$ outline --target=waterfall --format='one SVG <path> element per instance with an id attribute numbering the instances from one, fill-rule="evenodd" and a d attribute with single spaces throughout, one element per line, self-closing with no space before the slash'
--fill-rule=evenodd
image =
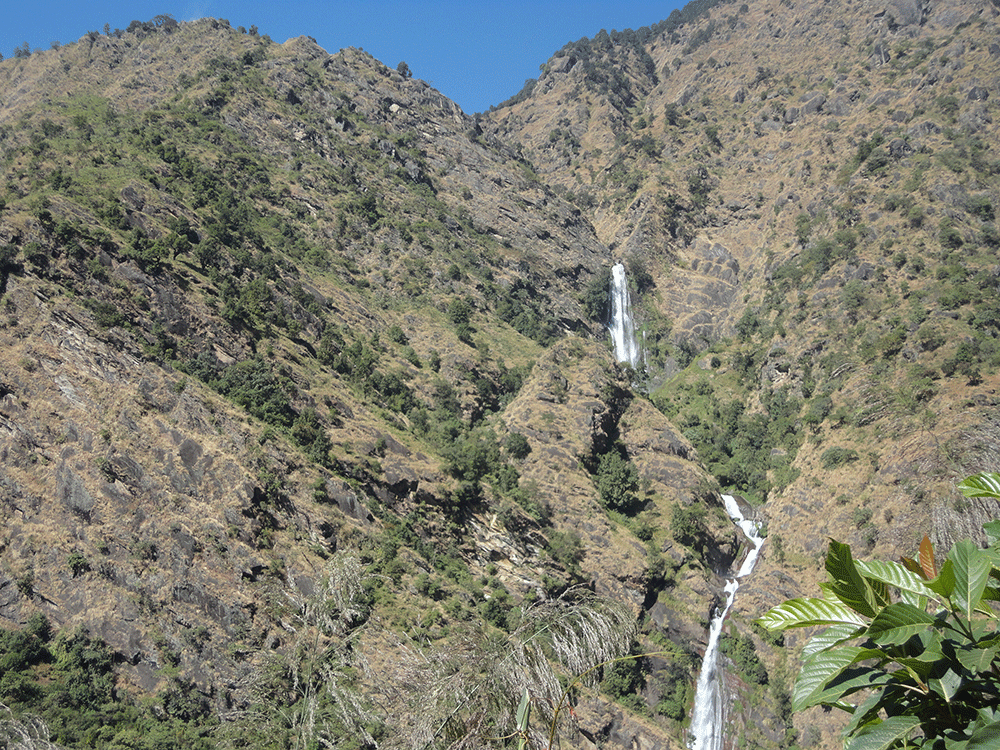
<path id="1" fill-rule="evenodd" d="M 764 539 L 759 536 L 758 523 L 745 519 L 735 498 L 729 495 L 722 495 L 726 509 L 730 517 L 743 531 L 754 546 L 748 553 L 736 576 L 728 581 L 725 588 L 726 601 L 724 606 L 717 608 L 710 625 L 708 643 L 703 659 L 696 690 L 693 715 L 690 727 L 693 738 L 689 745 L 692 750 L 723 750 L 725 712 L 721 676 L 718 662 L 719 642 L 725 618 L 734 601 L 740 578 L 750 574 L 755 566 Z"/>
<path id="2" fill-rule="evenodd" d="M 611 293 L 612 313 L 609 328 L 613 342 L 617 361 L 630 364 L 634 369 L 638 369 L 640 361 L 640 351 L 636 338 L 631 313 L 630 299 L 626 279 L 625 268 L 620 262 L 612 267 Z"/>

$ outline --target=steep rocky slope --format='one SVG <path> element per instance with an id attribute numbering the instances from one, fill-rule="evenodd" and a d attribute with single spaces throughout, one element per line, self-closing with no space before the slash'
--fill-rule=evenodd
<path id="1" fill-rule="evenodd" d="M 1000 513 L 994 502 L 968 502 L 954 491 L 954 481 L 973 471 L 996 469 L 996 329 L 998 172 L 996 94 L 1000 80 L 997 5 L 990 2 L 698 3 L 648 29 L 598 34 L 558 50 L 535 83 L 485 117 L 494 133 L 517 141 L 544 179 L 583 210 L 614 254 L 648 277 L 639 303 L 652 364 L 647 378 L 655 401 L 694 443 L 711 474 L 764 504 L 771 536 L 761 567 L 738 599 L 736 620 L 745 622 L 780 599 L 812 592 L 828 537 L 849 541 L 858 553 L 890 558 L 912 553 L 923 533 L 944 546 L 963 536 L 979 537 L 981 524 Z M 817 742 L 826 719 L 810 715 L 798 725 L 809 745 Z M 783 656 L 775 654 L 768 666 L 780 671 Z"/>
<path id="2" fill-rule="evenodd" d="M 146 693 L 155 704 L 145 736 L 184 731 L 192 746 L 245 736 L 250 725 L 279 743 L 299 732 L 403 746 L 428 730 L 399 720 L 415 710 L 430 722 L 449 705 L 412 708 L 428 678 L 402 674 L 417 653 L 430 664 L 475 629 L 516 633 L 519 613 L 575 597 L 580 586 L 624 603 L 632 621 L 655 602 L 666 570 L 678 577 L 677 593 L 657 606 L 694 650 L 713 586 L 698 556 L 678 546 L 665 564 L 661 552 L 672 545 L 667 521 L 676 506 L 706 514 L 719 498 L 688 442 L 631 385 L 603 342 L 602 325 L 584 316 L 581 292 L 610 265 L 610 255 L 580 211 L 550 190 L 524 160 L 423 82 L 406 79 L 356 49 L 329 55 L 305 37 L 280 44 L 207 20 L 189 24 L 141 24 L 118 36 L 88 35 L 72 46 L 2 62 L 5 189 L 2 213 L 2 499 L 5 519 L 0 608 L 4 627 L 24 626 L 40 613 L 61 636 L 31 658 L 64 665 L 69 633 L 107 644 L 119 688 L 97 686 L 86 704 L 58 698 L 85 728 L 71 730 L 48 709 L 59 743 L 94 736 L 88 706 Z M 628 481 L 618 514 L 610 519 L 597 482 L 606 456 Z M 735 555 L 734 532 L 714 515 L 703 531 L 725 540 L 717 555 Z M 341 686 L 316 666 L 318 654 L 352 673 Z M 305 716 L 351 704 L 359 712 L 309 725 Z M 30 695 L 4 689 L 4 699 L 19 710 L 32 706 Z M 634 729 L 665 743 L 677 727 Z M 617 723 L 623 711 L 591 698 L 596 710 Z M 314 613 L 345 597 L 334 623 Z"/>
<path id="3" fill-rule="evenodd" d="M 889 550 L 902 552 L 923 530 L 942 538 L 972 531 L 990 508 L 967 521 L 921 508 L 901 523 L 914 487 L 929 483 L 937 465 L 948 478 L 916 494 L 940 495 L 955 475 L 992 460 L 995 329 L 997 164 L 994 114 L 1000 55 L 995 39 L 998 9 L 992 3 L 853 3 L 845 8 L 823 2 L 692 5 L 676 18 L 637 32 L 616 32 L 569 44 L 549 61 L 537 83 L 486 116 L 496 133 L 518 141 L 543 177 L 583 208 L 615 255 L 631 259 L 648 274 L 646 337 L 667 340 L 665 368 L 707 349 L 699 363 L 707 373 L 671 383 L 671 390 L 708 375 L 718 401 L 730 398 L 726 370 L 739 369 L 745 387 L 763 403 L 779 392 L 799 400 L 797 416 L 812 435 L 792 464 L 801 478 L 785 492 L 768 494 L 770 512 L 786 514 L 812 497 L 849 497 L 889 503 L 897 521 L 878 525 Z M 822 456 L 831 444 L 870 453 L 868 470 L 826 472 Z M 668 414 L 696 399 L 661 391 Z M 828 533 L 850 536 L 847 523 L 806 535 L 818 546 Z"/>

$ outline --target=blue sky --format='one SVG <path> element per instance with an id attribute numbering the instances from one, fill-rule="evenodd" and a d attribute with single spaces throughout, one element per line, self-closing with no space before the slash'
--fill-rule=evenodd
<path id="1" fill-rule="evenodd" d="M 292 0 L 263 3 L 203 0 L 109 2 L 104 0 L 39 0 L 23 3 L 9 3 L 0 30 L 0 51 L 6 59 L 26 41 L 31 49 L 48 49 L 53 42 L 74 42 L 90 30 L 101 31 L 105 25 L 125 29 L 132 20 L 148 21 L 158 14 L 169 14 L 180 22 L 208 16 L 228 19 L 233 26 L 254 26 L 279 43 L 298 35 L 310 35 L 330 53 L 349 46 L 361 47 L 391 67 L 405 60 L 416 78 L 424 79 L 457 102 L 468 113 L 483 111 L 518 92 L 527 78 L 536 78 L 541 64 L 566 43 L 597 34 L 602 28 L 609 31 L 646 26 L 662 20 L 683 3 L 675 0 L 620 0 L 616 2 L 569 2 L 565 0 L 462 1 L 334 0 L 327 2 Z"/>

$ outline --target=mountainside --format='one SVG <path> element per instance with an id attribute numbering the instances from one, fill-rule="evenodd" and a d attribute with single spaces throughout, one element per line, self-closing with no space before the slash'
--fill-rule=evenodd
<path id="1" fill-rule="evenodd" d="M 649 29 L 601 34 L 565 46 L 516 98 L 474 118 L 427 85 L 352 48 L 330 55 L 307 36 L 282 43 L 209 19 L 179 25 L 168 17 L 0 63 L 0 508 L 0 620 L 8 662 L 0 703 L 42 714 L 60 745 L 151 747 L 168 735 L 188 745 L 484 746 L 512 729 L 520 693 L 559 701 L 559 683 L 538 665 L 564 657 L 558 634 L 572 639 L 568 675 L 622 651 L 658 653 L 603 668 L 601 686 L 580 686 L 560 733 L 575 746 L 681 747 L 707 621 L 745 541 L 721 508 L 720 489 L 741 494 L 770 530 L 759 571 L 741 588 L 727 642 L 733 738 L 764 747 L 834 743 L 829 717 L 788 715 L 794 641 L 775 645 L 749 624 L 765 608 L 814 585 L 830 535 L 877 556 L 911 555 L 925 532 L 938 544 L 973 534 L 1000 509 L 953 493 L 955 477 L 996 466 L 1000 169 L 995 119 L 1000 76 L 999 7 L 989 2 L 695 2 Z M 615 363 L 605 332 L 610 266 L 625 262 L 647 358 L 642 373 Z M 72 693 L 75 668 L 92 676 Z"/>
<path id="2" fill-rule="evenodd" d="M 652 288 L 647 335 L 721 352 L 720 339 L 726 336 L 752 392 L 794 395 L 821 443 L 829 426 L 876 427 L 885 442 L 872 460 L 875 473 L 888 480 L 910 480 L 918 461 L 948 463 L 937 446 L 963 434 L 966 419 L 983 428 L 990 411 L 970 413 L 963 401 L 987 405 L 996 353 L 995 328 L 997 163 L 991 95 L 997 88 L 1000 51 L 993 38 L 997 8 L 987 3 L 898 3 L 855 3 L 846 9 L 819 3 L 717 5 L 707 16 L 637 43 L 638 33 L 580 41 L 559 51 L 526 97 L 489 115 L 504 136 L 518 138 L 542 176 L 588 207 L 598 233 L 615 253 L 644 262 Z M 601 62 L 646 57 L 639 75 L 623 80 L 600 76 Z M 959 449 L 961 467 L 947 466 L 949 476 L 989 458 Z M 914 440 L 923 420 L 933 417 L 935 428 Z M 969 533 L 938 522 L 935 534 Z M 679 407 L 678 398 L 664 389 L 657 395 Z"/>

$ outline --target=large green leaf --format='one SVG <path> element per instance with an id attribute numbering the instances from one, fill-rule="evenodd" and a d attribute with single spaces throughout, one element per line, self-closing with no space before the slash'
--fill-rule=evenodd
<path id="1" fill-rule="evenodd" d="M 757 620 L 768 629 L 777 630 L 799 627 L 830 625 L 845 623 L 857 626 L 867 626 L 868 622 L 856 612 L 842 604 L 816 598 L 800 598 L 787 601 L 772 608 Z"/>
<path id="2" fill-rule="evenodd" d="M 846 623 L 831 626 L 822 631 L 811 639 L 804 648 L 801 657 L 804 659 L 813 654 L 830 648 L 865 633 L 866 627 Z"/>
<path id="3" fill-rule="evenodd" d="M 926 630 L 936 622 L 934 617 L 922 610 L 904 602 L 897 602 L 882 609 L 873 620 L 868 629 L 867 635 L 877 643 L 885 645 L 901 645 L 912 637 Z"/>
<path id="4" fill-rule="evenodd" d="M 919 657 L 896 657 L 895 661 L 905 669 L 899 672 L 906 675 L 914 682 L 925 683 L 928 678 L 934 673 L 938 666 L 937 659 Z M 905 682 L 907 677 L 899 676 L 898 679 Z"/>
<path id="5" fill-rule="evenodd" d="M 947 558 L 953 563 L 955 582 L 952 598 L 954 603 L 960 608 L 967 619 L 971 619 L 972 613 L 979 604 L 987 584 L 992 566 L 990 559 L 984 551 L 979 549 L 970 540 L 962 540 L 955 544 Z"/>
<path id="6" fill-rule="evenodd" d="M 908 736 L 919 726 L 920 722 L 917 717 L 909 716 L 893 716 L 879 723 L 863 729 L 846 744 L 845 750 L 887 750 L 894 747 L 903 747 Z"/>
<path id="7" fill-rule="evenodd" d="M 877 668 L 868 666 L 849 666 L 829 681 L 818 691 L 811 696 L 809 705 L 820 705 L 837 706 L 853 714 L 855 707 L 842 699 L 861 691 L 870 691 L 885 687 L 896 681 L 892 675 Z"/>
<path id="8" fill-rule="evenodd" d="M 830 579 L 829 586 L 838 599 L 864 616 L 874 617 L 880 608 L 889 602 L 886 598 L 880 595 L 858 569 L 853 559 L 849 545 L 830 540 L 828 554 L 826 560 L 826 569 Z"/>
<path id="9" fill-rule="evenodd" d="M 955 670 L 949 669 L 939 678 L 934 678 L 927 681 L 928 687 L 943 698 L 946 703 L 950 703 L 952 699 L 962 687 L 964 682 L 962 675 Z"/>
<path id="10" fill-rule="evenodd" d="M 987 536 L 987 539 L 990 546 L 995 548 L 1000 542 L 1000 520 L 994 520 L 983 525 L 983 528 Z"/>
<path id="11" fill-rule="evenodd" d="M 956 584 L 953 562 L 948 558 L 942 566 L 938 575 L 927 583 L 928 587 L 941 597 L 950 601 Z"/>
<path id="12" fill-rule="evenodd" d="M 877 690 L 870 693 L 866 699 L 860 704 L 856 706 L 855 710 L 848 724 L 843 728 L 842 733 L 844 737 L 851 736 L 856 733 L 859 728 L 868 724 L 872 724 L 881 722 L 879 715 L 884 695 L 884 691 Z"/>
<path id="13" fill-rule="evenodd" d="M 814 654 L 805 660 L 795 684 L 792 697 L 793 710 L 798 711 L 822 703 L 834 703 L 845 695 L 870 686 L 881 676 L 886 676 L 882 670 L 867 668 L 852 673 L 846 683 L 842 682 L 831 688 L 830 684 L 848 668 L 860 660 L 881 657 L 879 650 L 854 647 L 843 647 L 832 651 L 824 651 Z"/>
<path id="14" fill-rule="evenodd" d="M 1000 498 L 1000 474 L 994 473 L 980 473 L 971 476 L 960 482 L 957 486 L 960 491 L 968 497 L 987 497 Z"/>
<path id="15" fill-rule="evenodd" d="M 1000 723 L 995 723 L 978 728 L 969 739 L 967 744 L 965 750 L 1000 750 Z"/>
<path id="16" fill-rule="evenodd" d="M 967 747 L 979 750 L 997 750 L 1000 746 L 998 742 L 1000 735 L 1000 709 L 993 707 L 981 707 L 979 711 Z"/>
<path id="17" fill-rule="evenodd" d="M 903 592 L 914 594 L 918 597 L 932 598 L 935 594 L 925 583 L 923 578 L 902 564 L 889 561 L 866 561 L 856 560 L 855 565 L 864 576 L 881 581 Z M 917 600 L 910 599 L 910 603 L 915 605 Z"/>
<path id="18" fill-rule="evenodd" d="M 994 661 L 996 661 L 1000 650 L 997 646 L 986 648 L 977 648 L 972 646 L 956 650 L 956 655 L 961 665 L 974 674 L 986 672 L 990 670 Z"/>

